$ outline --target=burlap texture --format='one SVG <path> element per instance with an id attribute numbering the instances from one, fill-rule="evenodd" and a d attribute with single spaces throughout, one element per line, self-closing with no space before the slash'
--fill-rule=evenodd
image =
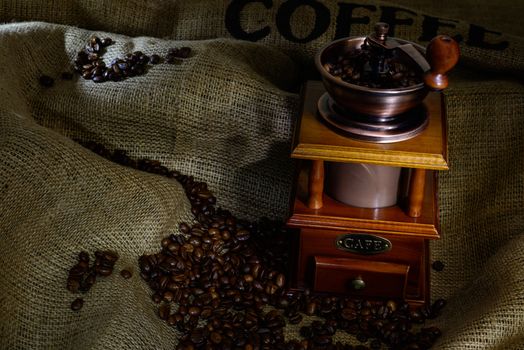
<path id="1" fill-rule="evenodd" d="M 522 72 L 524 65 L 524 39 L 514 34 L 519 32 L 520 24 L 519 11 L 524 7 L 511 1 L 478 3 L 470 0 L 457 7 L 454 1 L 424 2 L 420 3 L 410 0 L 401 0 L 400 5 L 393 1 L 366 0 L 357 2 L 347 1 L 325 1 L 309 0 L 302 2 L 294 0 L 286 1 L 259 0 L 255 1 L 244 0 L 142 1 L 137 0 L 89 1 L 49 1 L 45 6 L 39 1 L 5 0 L 0 11 L 0 20 L 5 22 L 16 21 L 38 20 L 73 25 L 95 30 L 103 30 L 135 36 L 144 35 L 184 40 L 196 40 L 226 37 L 232 37 L 269 43 L 282 49 L 296 58 L 302 59 L 312 55 L 323 45 L 339 35 L 364 35 L 371 31 L 375 22 L 386 19 L 386 13 L 394 13 L 395 22 L 401 20 L 392 29 L 393 35 L 426 45 L 429 39 L 422 39 L 424 20 L 430 17 L 440 18 L 444 25 L 435 32 L 461 36 L 464 43 L 461 48 L 463 61 L 479 67 L 502 71 Z M 494 50 L 483 47 L 471 32 L 472 27 L 487 30 L 482 36 L 482 43 L 495 44 L 506 41 L 511 44 L 505 50 Z M 362 18 L 364 23 L 354 22 L 345 30 L 337 24 L 352 21 L 351 17 Z M 238 30 L 248 33 L 263 31 L 261 37 L 243 36 Z M 349 4 L 355 7 L 350 13 L 340 9 Z M 475 22 L 489 17 L 486 24 Z M 417 10 L 402 6 L 402 4 L 414 6 Z M 481 27 L 484 25 L 495 25 L 495 27 Z M 508 31 L 499 33 L 501 28 Z M 317 26 L 318 33 L 314 34 Z"/>
<path id="2" fill-rule="evenodd" d="M 450 19 L 458 19 L 470 23 L 476 23 L 487 27 L 495 31 L 512 34 L 522 37 L 524 34 L 524 27 L 520 24 L 520 13 L 524 13 L 524 2 L 518 1 L 500 1 L 494 2 L 490 1 L 462 0 L 460 2 L 447 0 L 440 1 L 428 0 L 390 0 L 389 3 L 412 9 L 417 12 L 420 11 L 430 14 L 438 15 L 440 17 Z"/>
<path id="3" fill-rule="evenodd" d="M 262 3 L 248 3 L 241 13 L 242 28 L 250 32 L 269 24 L 272 32 L 258 44 L 218 38 L 231 38 L 224 21 L 229 3 L 218 1 L 155 2 L 129 1 L 26 2 L 7 0 L 0 9 L 0 21 L 37 20 L 69 25 L 65 26 L 41 22 L 4 24 L 0 28 L 0 197 L 0 349 L 105 349 L 109 348 L 170 349 L 177 343 L 177 334 L 156 317 L 147 286 L 137 277 L 127 281 L 115 275 L 94 285 L 80 314 L 69 311 L 72 295 L 64 288 L 67 272 L 79 250 L 114 249 L 121 255 L 116 268 L 135 267 L 139 254 L 156 251 L 161 237 L 176 231 L 178 222 L 191 219 L 188 203 L 180 186 L 174 181 L 117 166 L 76 145 L 70 138 L 98 141 L 112 148 L 126 149 L 132 157 L 157 159 L 167 166 L 207 181 L 222 205 L 241 217 L 286 217 L 293 165 L 288 159 L 294 117 L 298 111 L 297 87 L 301 77 L 300 63 L 308 62 L 316 49 L 334 38 L 337 3 L 328 1 L 332 25 L 318 38 L 308 43 L 294 43 L 282 37 L 275 25 L 275 16 L 283 2 L 276 2 L 267 10 Z M 462 66 L 453 76 L 447 95 L 450 171 L 439 176 L 442 239 L 432 243 L 432 258 L 446 263 L 444 271 L 432 274 L 432 296 L 448 298 L 449 304 L 440 318 L 432 322 L 445 332 L 435 349 L 524 349 L 524 253 L 523 228 L 524 88 L 514 77 L 523 76 L 523 40 L 520 36 L 506 34 L 488 38 L 493 42 L 507 40 L 511 46 L 501 52 L 462 44 Z M 39 87 L 37 79 L 42 73 L 56 77 L 71 65 L 76 53 L 92 34 L 107 35 L 117 41 L 106 53 L 107 60 L 134 50 L 164 54 L 170 46 L 192 46 L 194 55 L 180 65 L 155 65 L 143 76 L 116 83 L 95 84 L 82 79 L 59 81 L 50 90 Z M 451 17 L 465 13 L 465 7 L 447 8 L 435 6 L 425 9 L 432 16 L 461 19 L 456 30 L 467 36 L 469 21 L 480 21 L 484 12 L 473 7 L 469 18 Z M 291 21 L 295 35 L 307 35 L 314 18 L 309 8 L 298 8 Z M 398 26 L 397 36 L 418 41 L 423 13 L 416 12 L 413 26 Z M 364 35 L 381 15 L 361 12 L 370 17 L 370 24 L 352 26 L 351 34 Z M 508 16 L 506 22 L 486 21 L 494 30 L 511 29 L 517 21 Z M 364 0 L 358 4 L 377 6 L 389 4 Z M 499 13 L 511 14 L 507 7 Z"/>

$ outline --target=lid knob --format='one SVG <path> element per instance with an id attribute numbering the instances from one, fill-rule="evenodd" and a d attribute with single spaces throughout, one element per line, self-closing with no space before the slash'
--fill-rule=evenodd
<path id="1" fill-rule="evenodd" d="M 377 22 L 375 25 L 374 29 L 375 31 L 375 37 L 376 39 L 382 41 L 380 42 L 385 42 L 387 38 L 387 35 L 389 30 L 389 26 L 387 23 L 383 22 Z"/>

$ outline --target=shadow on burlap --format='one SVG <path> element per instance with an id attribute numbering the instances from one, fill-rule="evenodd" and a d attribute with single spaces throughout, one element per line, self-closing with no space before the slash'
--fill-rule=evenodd
<path id="1" fill-rule="evenodd" d="M 298 106 L 297 86 L 301 78 L 300 66 L 291 57 L 305 63 L 320 45 L 332 38 L 333 28 L 315 42 L 299 46 L 276 37 L 275 31 L 260 44 L 223 39 L 197 40 L 226 36 L 220 19 L 225 9 L 197 1 L 180 5 L 177 11 L 167 2 L 159 8 L 146 4 L 141 18 L 125 14 L 106 23 L 89 22 L 100 4 L 81 9 L 72 8 L 59 15 L 45 7 L 38 18 L 31 12 L 31 2 L 24 6 L 8 1 L 0 18 L 37 19 L 69 24 L 91 23 L 92 27 L 135 35 L 168 36 L 186 41 L 118 35 L 44 23 L 7 24 L 0 27 L 0 60 L 0 263 L 0 349 L 68 348 L 97 349 L 115 348 L 172 349 L 179 335 L 157 318 L 147 285 L 138 278 L 136 260 L 142 254 L 158 251 L 160 238 L 177 231 L 178 222 L 191 220 L 190 207 L 180 186 L 175 181 L 118 166 L 95 155 L 70 140 L 94 140 L 114 149 L 124 149 L 134 158 L 151 158 L 208 183 L 218 198 L 218 204 L 245 218 L 286 217 L 293 168 L 289 156 L 293 122 Z M 521 38 L 506 36 L 516 43 L 512 52 L 501 54 L 463 46 L 463 67 L 452 76 L 451 88 L 446 92 L 448 117 L 450 171 L 439 175 L 442 239 L 432 243 L 432 257 L 447 264 L 443 272 L 432 274 L 432 297 L 450 301 L 442 316 L 432 322 L 445 332 L 436 349 L 521 349 L 524 342 L 523 219 L 524 141 L 524 90 L 520 81 L 511 80 L 511 75 L 488 76 L 476 67 L 522 76 Z M 70 66 L 76 54 L 92 34 L 111 36 L 116 42 L 106 53 L 107 61 L 134 50 L 164 54 L 169 47 L 187 45 L 193 49 L 193 56 L 180 64 L 151 66 L 146 75 L 117 83 L 96 84 L 82 79 L 67 81 L 57 80 L 53 89 L 40 88 L 37 79 L 42 73 L 55 77 Z M 67 270 L 74 264 L 78 250 L 113 249 L 121 254 L 116 268 L 133 267 L 136 277 L 126 281 L 117 275 L 98 281 L 85 298 L 85 307 L 77 314 L 68 309 L 73 297 L 65 288 Z M 188 14 L 198 10 L 208 15 L 208 26 Z M 171 12 L 179 27 L 158 14 Z M 257 23 L 245 17 L 246 28 L 256 28 Z M 359 25 L 357 29 L 368 33 L 371 25 Z M 355 342 L 350 336 L 340 335 L 345 342 Z M 402 34 L 413 41 L 417 33 Z M 114 13 L 127 12 L 127 7 L 119 7 Z M 270 11 L 274 17 L 277 4 Z"/>

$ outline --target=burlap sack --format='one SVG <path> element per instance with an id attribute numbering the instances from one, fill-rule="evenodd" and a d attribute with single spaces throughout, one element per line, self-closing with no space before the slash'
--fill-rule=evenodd
<path id="1" fill-rule="evenodd" d="M 489 1 L 463 0 L 459 2 L 447 0 L 438 1 L 428 0 L 393 0 L 388 2 L 402 7 L 406 7 L 417 12 L 422 12 L 444 18 L 455 20 L 461 20 L 468 23 L 474 23 L 486 27 L 493 31 L 512 34 L 522 37 L 524 34 L 524 28 L 520 23 L 520 15 L 524 10 L 524 3 L 519 1 L 499 1 L 495 2 Z"/>
<path id="2" fill-rule="evenodd" d="M 297 89 L 304 66 L 319 47 L 336 37 L 340 3 L 321 3 L 331 12 L 327 30 L 312 41 L 294 42 L 281 35 L 288 25 L 296 39 L 307 37 L 316 22 L 311 6 L 296 7 L 288 23 L 276 21 L 294 1 L 250 2 L 235 16 L 231 6 L 239 1 L 144 2 L 140 1 L 41 2 L 7 0 L 0 10 L 0 21 L 38 20 L 69 25 L 61 26 L 48 23 L 13 23 L 0 26 L 0 194 L 0 348 L 105 349 L 109 348 L 168 349 L 177 344 L 177 334 L 158 319 L 146 285 L 138 278 L 127 280 L 113 276 L 94 285 L 80 314 L 69 311 L 71 295 L 65 288 L 65 277 L 79 250 L 114 249 L 121 254 L 117 267 L 135 267 L 139 254 L 156 251 L 161 237 L 176 231 L 179 221 L 192 220 L 184 193 L 176 182 L 117 166 L 78 146 L 69 138 L 98 141 L 112 148 L 126 149 L 132 157 L 158 159 L 171 169 L 178 169 L 208 183 L 222 205 L 242 217 L 286 217 L 293 166 L 288 157 L 293 122 L 298 106 Z M 454 34 L 462 34 L 462 67 L 454 73 L 447 95 L 450 171 L 439 175 L 442 239 L 432 243 L 432 257 L 447 264 L 443 272 L 432 274 L 432 296 L 449 299 L 443 315 L 433 322 L 444 330 L 437 349 L 524 349 L 523 212 L 523 86 L 512 78 L 523 76 L 523 42 L 520 36 L 485 32 L 484 40 L 478 40 L 483 28 L 494 32 L 513 27 L 491 19 L 487 25 L 501 25 L 493 28 L 467 22 L 483 18 L 473 12 L 466 18 L 452 16 L 466 13 L 465 9 L 433 5 L 432 12 L 399 12 L 398 18 L 413 17 L 413 24 L 396 26 L 395 35 L 424 44 L 422 25 L 427 18 L 458 18 Z M 117 42 L 107 50 L 107 60 L 136 49 L 164 54 L 170 46 L 190 45 L 195 55 L 179 65 L 153 66 L 146 75 L 117 83 L 96 84 L 81 79 L 57 82 L 52 89 L 42 89 L 37 80 L 42 73 L 56 77 L 73 62 L 74 56 L 92 34 L 108 35 Z M 370 16 L 369 24 L 352 24 L 350 35 L 366 35 L 391 3 L 363 1 L 352 17 Z M 247 34 L 268 26 L 271 31 L 256 43 L 234 41 L 232 29 L 237 21 Z M 128 37 L 103 31 L 150 37 Z M 478 47 L 482 42 L 496 46 Z M 467 40 L 473 29 L 473 41 Z M 297 329 L 289 329 L 290 338 Z"/>
<path id="3" fill-rule="evenodd" d="M 129 0 L 67 2 L 63 1 L 52 2 L 44 6 L 38 1 L 5 0 L 0 13 L 0 22 L 38 20 L 73 25 L 95 30 L 103 30 L 135 36 L 144 35 L 184 40 L 195 40 L 228 37 L 271 44 L 285 50 L 296 59 L 305 60 L 324 44 L 338 37 L 368 34 L 376 21 L 387 21 L 390 25 L 390 34 L 425 45 L 435 34 L 446 33 L 461 41 L 462 61 L 477 67 L 521 74 L 523 67 L 524 41 L 513 33 L 522 34 L 519 15 L 524 5 L 509 1 L 493 3 L 468 0 L 458 5 L 454 1 L 420 2 L 409 0 L 400 0 L 400 5 L 393 1 L 366 0 L 362 1 L 276 0 L 237 0 L 149 1 Z M 415 6 L 418 10 L 402 6 L 402 4 Z M 488 23 L 476 22 L 488 17 Z M 501 28 L 508 30 L 501 34 Z"/>

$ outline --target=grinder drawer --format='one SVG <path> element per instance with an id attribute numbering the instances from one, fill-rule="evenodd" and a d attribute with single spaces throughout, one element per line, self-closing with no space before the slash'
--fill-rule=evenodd
<path id="1" fill-rule="evenodd" d="M 314 265 L 313 288 L 317 292 L 349 293 L 355 295 L 376 297 L 405 298 L 405 293 L 408 273 L 409 269 L 409 265 L 355 259 L 320 256 L 314 256 Z"/>

